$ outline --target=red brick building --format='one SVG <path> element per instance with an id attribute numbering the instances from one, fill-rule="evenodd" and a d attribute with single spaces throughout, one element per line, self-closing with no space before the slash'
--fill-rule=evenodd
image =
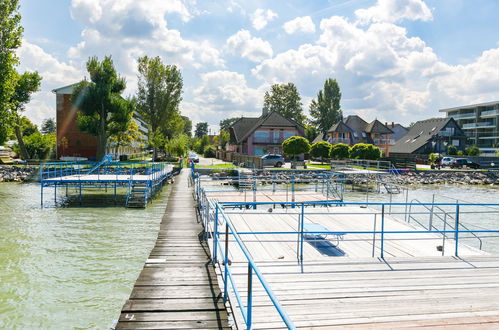
<path id="1" fill-rule="evenodd" d="M 52 90 L 56 94 L 56 98 L 57 148 L 56 155 L 57 159 L 61 159 L 61 157 L 84 157 L 90 159 L 95 159 L 97 151 L 98 140 L 97 137 L 80 131 L 76 121 L 78 110 L 70 100 L 74 85 L 75 84 Z"/>

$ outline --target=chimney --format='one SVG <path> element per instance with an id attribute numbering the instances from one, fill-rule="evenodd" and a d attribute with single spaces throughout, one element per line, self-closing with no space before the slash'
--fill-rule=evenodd
<path id="1" fill-rule="evenodd" d="M 393 129 L 394 126 L 394 122 L 393 121 L 391 125 Z"/>
<path id="2" fill-rule="evenodd" d="M 264 116 L 268 115 L 269 111 L 267 107 L 263 107 L 262 110 L 262 116 Z"/>
<path id="3" fill-rule="evenodd" d="M 388 124 L 389 123 L 385 122 L 385 126 L 388 126 Z"/>

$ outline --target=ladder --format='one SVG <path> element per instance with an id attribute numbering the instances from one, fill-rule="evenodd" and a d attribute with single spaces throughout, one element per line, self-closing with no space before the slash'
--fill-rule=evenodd
<path id="1" fill-rule="evenodd" d="M 132 185 L 127 194 L 126 205 L 127 208 L 145 208 L 148 198 L 148 188 L 146 183 L 138 182 L 132 183 Z"/>

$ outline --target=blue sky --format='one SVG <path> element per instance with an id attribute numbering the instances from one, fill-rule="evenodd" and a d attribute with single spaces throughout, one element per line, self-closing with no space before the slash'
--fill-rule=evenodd
<path id="1" fill-rule="evenodd" d="M 50 90 L 81 80 L 85 75 L 85 62 L 91 56 L 112 55 L 118 71 L 128 79 L 127 94 L 134 94 L 136 86 L 136 59 L 143 55 L 160 56 L 165 63 L 179 65 L 184 78 L 184 99 L 181 105 L 182 113 L 191 117 L 194 122 L 207 121 L 215 132 L 221 119 L 233 116 L 257 116 L 261 111 L 264 92 L 274 83 L 295 82 L 302 97 L 304 111 L 308 114 L 308 106 L 327 78 L 337 78 L 343 95 L 341 106 L 345 114 L 357 114 L 369 119 L 406 123 L 440 115 L 437 109 L 499 99 L 499 19 L 499 0 L 373 0 L 257 1 L 223 0 L 21 0 L 21 12 L 25 29 L 23 46 L 19 50 L 22 70 L 38 70 L 44 78 L 41 91 L 36 94 L 25 112 L 38 125 L 44 118 L 55 117 L 55 97 Z"/>

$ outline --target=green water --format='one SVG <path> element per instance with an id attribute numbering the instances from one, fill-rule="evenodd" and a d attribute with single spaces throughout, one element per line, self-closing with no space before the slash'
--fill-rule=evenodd
<path id="1" fill-rule="evenodd" d="M 40 209 L 40 187 L 36 184 L 22 184 L 0 183 L 0 329 L 109 329 L 118 316 L 123 304 L 128 297 L 156 239 L 161 218 L 164 212 L 170 187 L 166 186 L 159 198 L 145 209 L 127 209 L 121 206 L 114 206 L 113 200 L 94 192 L 93 198 L 83 202 L 87 207 L 81 207 L 77 204 L 63 203 L 63 207 L 53 207 L 53 189 L 45 189 L 45 208 Z M 103 200 L 107 207 L 88 207 Z M 59 203 L 64 199 L 64 191 L 59 191 Z M 112 191 L 106 197 L 112 197 Z"/>

